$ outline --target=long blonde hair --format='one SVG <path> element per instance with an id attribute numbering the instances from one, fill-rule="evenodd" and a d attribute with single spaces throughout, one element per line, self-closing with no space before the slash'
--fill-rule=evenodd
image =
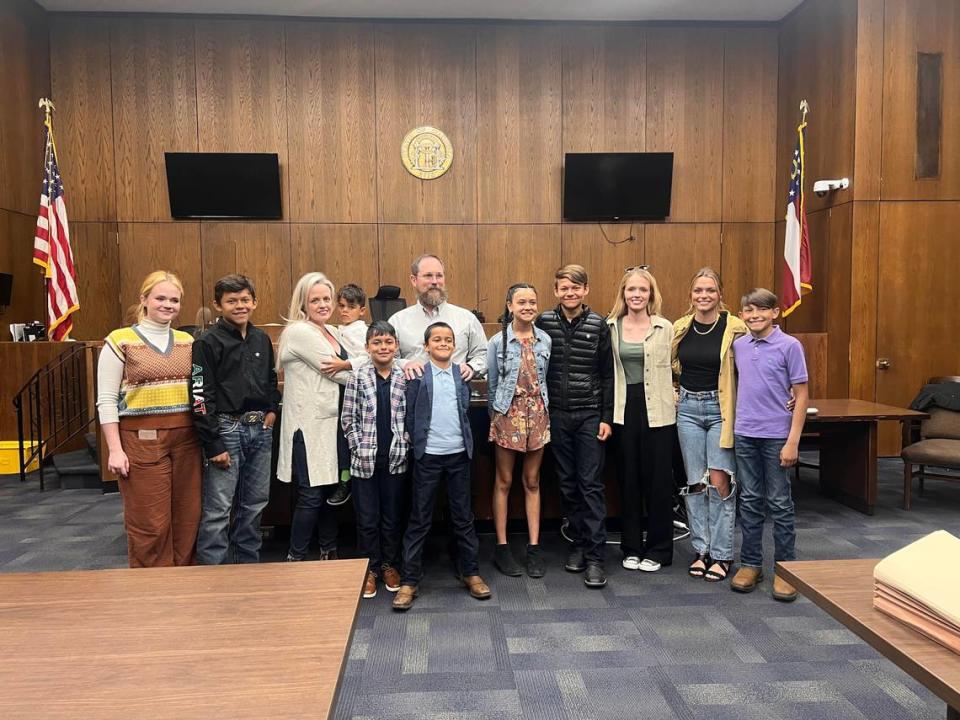
<path id="1" fill-rule="evenodd" d="M 310 291 L 316 284 L 324 284 L 330 289 L 332 297 L 337 293 L 333 284 L 325 274 L 317 271 L 304 274 L 298 281 L 294 289 L 287 314 L 284 318 L 287 324 L 307 320 L 307 299 Z"/>
<path id="2" fill-rule="evenodd" d="M 697 280 L 703 277 L 710 278 L 715 282 L 720 298 L 718 306 L 718 311 L 726 311 L 728 310 L 723 301 L 723 287 L 722 282 L 718 273 L 710 267 L 703 267 L 695 273 L 691 280 L 688 296 L 692 296 L 692 291 Z M 692 300 L 685 314 L 690 315 L 694 315 L 696 311 Z"/>
<path id="3" fill-rule="evenodd" d="M 152 272 L 146 276 L 141 285 L 140 292 L 138 296 L 138 306 L 136 316 L 137 322 L 142 321 L 147 315 L 146 305 L 143 301 L 157 285 L 163 282 L 168 282 L 172 284 L 180 294 L 182 303 L 183 289 L 181 281 L 176 275 L 168 271 L 159 270 Z"/>
<path id="4" fill-rule="evenodd" d="M 662 296 L 655 278 L 646 268 L 631 268 L 626 271 L 621 278 L 618 287 L 616 298 L 608 319 L 614 320 L 623 317 L 627 311 L 627 307 L 623 295 L 628 279 L 634 275 L 638 275 L 646 279 L 650 286 L 650 297 L 647 304 L 647 311 L 650 316 L 659 315 L 662 307 Z"/>

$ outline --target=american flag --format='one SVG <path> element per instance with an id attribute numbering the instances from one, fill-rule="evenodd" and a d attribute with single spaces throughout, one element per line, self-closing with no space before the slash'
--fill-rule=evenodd
<path id="1" fill-rule="evenodd" d="M 73 327 L 72 314 L 79 309 L 75 269 L 70 241 L 63 185 L 58 166 L 51 125 L 48 117 L 45 132 L 46 139 L 43 180 L 34 246 L 33 261 L 45 270 L 47 297 L 47 336 L 49 340 L 68 340 Z"/>
<path id="2" fill-rule="evenodd" d="M 812 289 L 811 267 L 809 241 L 803 188 L 804 174 L 804 132 L 807 124 L 805 120 L 805 101 L 801 106 L 804 110 L 804 117 L 797 129 L 798 138 L 792 159 L 786 216 L 786 224 L 784 248 L 783 283 L 781 303 L 784 317 L 788 315 L 801 304 L 802 295 Z"/>

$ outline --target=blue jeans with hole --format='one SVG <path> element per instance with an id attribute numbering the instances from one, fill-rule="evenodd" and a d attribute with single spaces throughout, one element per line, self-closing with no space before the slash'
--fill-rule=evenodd
<path id="1" fill-rule="evenodd" d="M 790 469 L 780 466 L 780 454 L 787 438 L 767 439 L 735 435 L 735 447 L 740 483 L 740 520 L 742 536 L 741 565 L 760 568 L 763 561 L 762 538 L 765 515 L 769 514 L 773 523 L 775 561 L 795 560 L 795 511 L 791 492 Z"/>
<path id="2" fill-rule="evenodd" d="M 273 428 L 264 428 L 261 423 L 246 425 L 222 415 L 218 417 L 220 435 L 230 457 L 230 467 L 223 470 L 207 460 L 204 469 L 201 525 L 198 534 L 196 560 L 199 565 L 214 565 L 228 563 L 258 563 L 261 544 L 260 519 L 269 498 L 272 439 Z"/>
<path id="3" fill-rule="evenodd" d="M 687 476 L 687 487 L 681 492 L 685 500 L 694 551 L 699 554 L 708 554 L 713 560 L 732 561 L 733 553 L 737 484 L 735 478 L 737 466 L 733 449 L 720 447 L 722 418 L 717 391 L 691 392 L 681 388 L 677 419 L 678 434 Z M 724 471 L 731 477 L 730 493 L 724 498 L 710 483 L 709 473 L 711 469 Z M 705 485 L 702 490 L 696 489 L 701 484 Z"/>

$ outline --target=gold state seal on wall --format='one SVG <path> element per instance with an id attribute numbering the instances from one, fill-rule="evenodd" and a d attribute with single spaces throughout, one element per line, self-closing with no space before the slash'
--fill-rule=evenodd
<path id="1" fill-rule="evenodd" d="M 421 126 L 410 131 L 403 140 L 401 147 L 401 158 L 406 169 L 413 175 L 421 179 L 433 179 L 441 176 L 450 168 L 453 158 L 453 146 L 449 139 L 442 131 L 430 126 Z"/>

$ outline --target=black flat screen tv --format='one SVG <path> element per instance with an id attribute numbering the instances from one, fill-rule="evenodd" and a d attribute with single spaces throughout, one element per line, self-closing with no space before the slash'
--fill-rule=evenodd
<path id="1" fill-rule="evenodd" d="M 661 220 L 669 216 L 672 186 L 673 153 L 667 152 L 650 153 L 566 153 L 564 171 L 563 215 L 566 220 L 580 221 L 641 220 Z"/>
<path id="2" fill-rule="evenodd" d="M 278 156 L 274 153 L 182 153 L 166 152 L 165 157 L 171 216 L 178 219 L 197 218 L 276 219 L 282 218 L 281 195 Z"/>

